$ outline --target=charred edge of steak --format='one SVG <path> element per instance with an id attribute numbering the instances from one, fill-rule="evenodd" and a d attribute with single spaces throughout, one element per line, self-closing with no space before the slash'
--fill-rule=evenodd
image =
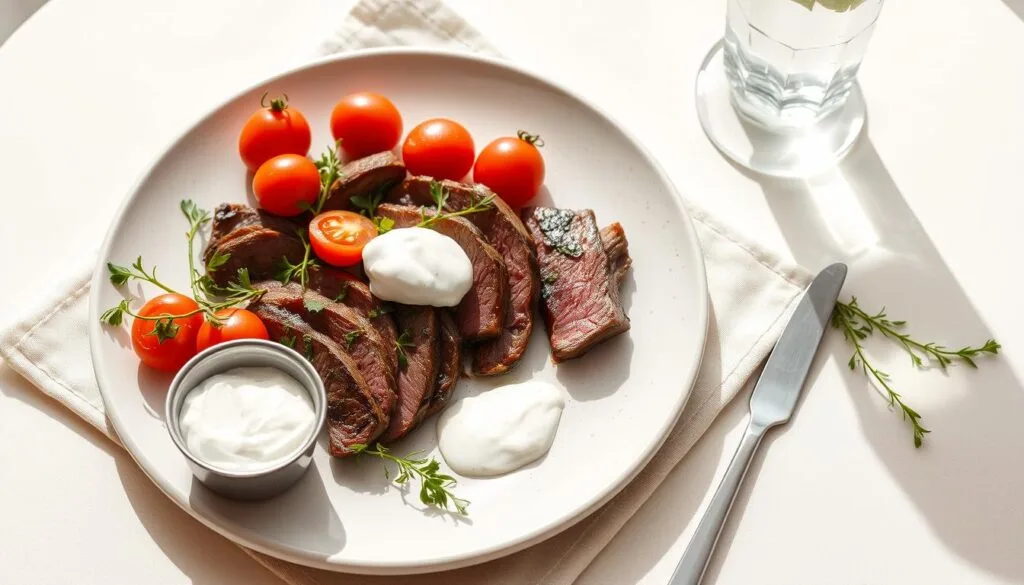
<path id="1" fill-rule="evenodd" d="M 227 255 L 227 260 L 220 266 L 212 269 L 207 263 L 207 272 L 216 284 L 223 287 L 237 278 L 238 269 L 246 268 L 252 281 L 270 279 L 275 277 L 285 260 L 294 263 L 300 262 L 304 254 L 304 246 L 298 238 L 270 228 L 257 228 L 237 237 L 227 236 L 221 245 L 217 245 L 213 253 Z"/>
<path id="2" fill-rule="evenodd" d="M 434 223 L 432 229 L 455 240 L 468 256 L 473 268 L 473 284 L 457 307 L 457 320 L 460 335 L 468 341 L 479 341 L 496 337 L 501 333 L 509 299 L 507 270 L 504 261 L 498 251 L 484 240 L 484 234 L 469 221 L 460 217 L 448 217 Z M 410 206 L 385 203 L 377 207 L 377 214 L 394 220 L 397 228 L 413 227 L 421 222 L 421 212 L 431 216 L 434 211 Z"/>
<path id="3" fill-rule="evenodd" d="M 404 179 L 406 174 L 405 164 L 389 150 L 351 161 L 342 167 L 340 177 L 332 184 L 329 195 L 323 207 L 324 210 L 345 209 L 351 208 L 351 201 L 353 197 L 385 192 Z"/>
<path id="4" fill-rule="evenodd" d="M 283 285 L 276 281 L 262 281 L 255 286 L 268 290 L 259 301 L 264 304 L 275 306 L 293 313 L 301 318 L 315 330 L 328 336 L 340 346 L 342 350 L 352 358 L 370 389 L 387 423 L 396 401 L 396 373 L 389 357 L 394 351 L 393 346 L 386 346 L 368 321 L 353 308 L 333 301 L 311 290 L 303 291 L 300 285 L 294 283 Z"/>
<path id="5" fill-rule="evenodd" d="M 317 292 L 324 296 L 353 308 L 367 319 L 380 336 L 383 344 L 392 349 L 387 354 L 394 371 L 397 367 L 397 354 L 394 349 L 398 333 L 392 315 L 392 308 L 372 295 L 367 284 L 354 278 L 344 271 L 324 266 L 315 266 L 309 270 L 308 288 Z"/>
<path id="6" fill-rule="evenodd" d="M 461 340 L 457 324 L 452 317 L 450 312 L 441 310 L 440 315 L 440 355 L 441 365 L 437 378 L 436 387 L 427 407 L 424 417 L 428 417 L 442 410 L 448 403 L 460 374 L 462 357 L 461 350 Z"/>
<path id="7" fill-rule="evenodd" d="M 629 321 L 622 308 L 619 293 L 619 282 L 602 241 L 593 212 L 589 210 L 573 211 L 534 207 L 523 209 L 522 213 L 527 227 L 533 236 L 544 286 L 543 311 L 554 361 L 558 362 L 580 356 L 597 344 L 629 329 Z"/>
<path id="8" fill-rule="evenodd" d="M 290 235 L 294 235 L 301 225 L 294 220 L 273 215 L 244 204 L 232 203 L 222 203 L 215 208 L 211 224 L 211 235 L 203 255 L 204 262 L 209 260 L 216 248 L 224 244 L 231 239 L 262 228 L 272 229 Z"/>
<path id="9" fill-rule="evenodd" d="M 332 456 L 343 457 L 351 454 L 351 446 L 355 444 L 369 444 L 385 430 L 385 418 L 353 360 L 331 339 L 315 330 L 295 314 L 275 306 L 257 302 L 249 307 L 266 325 L 270 339 L 289 346 L 306 356 L 322 380 L 327 392 L 326 415 L 329 439 L 329 451 Z"/>
<path id="10" fill-rule="evenodd" d="M 616 222 L 601 229 L 600 235 L 602 243 L 608 256 L 610 270 L 614 276 L 617 283 L 621 285 L 633 263 L 629 254 L 627 238 L 620 223 Z"/>
<path id="11" fill-rule="evenodd" d="M 398 402 L 392 416 L 390 424 L 381 439 L 385 443 L 394 441 L 404 436 L 422 420 L 435 388 L 440 359 L 437 309 L 433 307 L 398 305 L 395 311 L 396 324 L 401 332 L 409 331 L 408 343 L 402 348 L 406 356 L 406 363 L 398 368 Z"/>

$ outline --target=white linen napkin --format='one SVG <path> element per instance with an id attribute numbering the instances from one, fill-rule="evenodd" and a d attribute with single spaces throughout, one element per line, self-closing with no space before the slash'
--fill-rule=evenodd
<path id="1" fill-rule="evenodd" d="M 700 210 L 687 203 L 701 243 L 706 263 L 711 311 L 705 355 L 691 398 L 674 431 L 647 467 L 619 495 L 588 518 L 551 539 L 510 556 L 472 567 L 416 577 L 420 585 L 454 585 L 571 584 L 648 498 L 706 430 L 723 408 L 737 395 L 774 345 L 799 295 L 811 278 L 805 270 L 787 263 L 747 241 Z M 87 334 L 90 267 L 56 297 L 0 336 L 0 352 L 10 365 L 43 392 L 56 399 L 116 442 L 117 438 L 105 416 L 101 396 L 93 374 Z M 440 46 L 497 55 L 480 34 L 438 0 L 361 0 L 332 37 L 318 49 L 325 54 L 361 48 L 405 44 Z M 302 567 L 245 549 L 251 556 L 291 585 L 389 585 L 409 582 L 409 577 L 377 577 L 346 575 Z"/>

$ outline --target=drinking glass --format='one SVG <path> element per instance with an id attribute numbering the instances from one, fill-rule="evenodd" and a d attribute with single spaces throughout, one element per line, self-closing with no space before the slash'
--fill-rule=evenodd
<path id="1" fill-rule="evenodd" d="M 726 36 L 711 49 L 698 74 L 696 87 L 698 111 L 704 131 L 719 150 L 742 166 L 770 175 L 793 177 L 810 175 L 834 165 L 851 149 L 865 123 L 866 110 L 855 78 L 884 0 L 728 0 Z"/>

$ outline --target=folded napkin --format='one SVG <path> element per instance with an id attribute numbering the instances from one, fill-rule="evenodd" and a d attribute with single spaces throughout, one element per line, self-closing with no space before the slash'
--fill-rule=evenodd
<path id="1" fill-rule="evenodd" d="M 772 348 L 809 277 L 804 269 L 787 264 L 688 204 L 705 256 L 711 309 L 707 343 L 702 367 L 687 406 L 673 432 L 647 467 L 614 499 L 583 521 L 550 539 L 518 553 L 477 566 L 417 577 L 419 585 L 449 584 L 464 585 L 544 584 L 567 585 L 573 582 L 648 498 L 744 385 Z M 87 333 L 90 266 L 56 298 L 0 336 L 0 353 L 17 372 L 116 442 L 117 438 L 107 419 L 92 369 Z M 405 44 L 439 46 L 496 55 L 496 51 L 473 28 L 437 0 L 361 0 L 338 29 L 319 49 L 324 54 L 361 48 Z M 298 566 L 245 549 L 254 558 L 291 585 L 387 585 L 409 582 L 409 577 L 375 577 L 346 575 Z"/>

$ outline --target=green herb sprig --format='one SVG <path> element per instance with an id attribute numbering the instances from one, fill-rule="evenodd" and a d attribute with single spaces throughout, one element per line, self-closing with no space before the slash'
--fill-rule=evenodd
<path id="1" fill-rule="evenodd" d="M 430 228 L 436 223 L 444 219 L 468 215 L 491 209 L 494 205 L 495 194 L 491 194 L 474 199 L 470 205 L 457 211 L 446 211 L 445 208 L 450 195 L 449 191 L 436 181 L 432 181 L 430 185 L 430 195 L 436 205 L 429 216 L 425 208 L 421 208 L 421 220 L 417 227 Z"/>
<path id="2" fill-rule="evenodd" d="M 996 356 L 1001 348 L 1000 344 L 991 338 L 979 346 L 966 346 L 954 351 L 934 342 L 920 342 L 904 331 L 906 321 L 889 319 L 884 307 L 876 313 L 868 313 L 859 306 L 856 297 L 852 297 L 849 303 L 837 302 L 832 315 L 831 325 L 842 332 L 845 339 L 855 350 L 847 364 L 852 371 L 859 367 L 888 401 L 890 407 L 899 409 L 904 420 L 910 424 L 915 448 L 922 447 L 924 436 L 931 431 L 922 425 L 920 414 L 904 402 L 901 395 L 893 389 L 890 375 L 873 365 L 866 355 L 862 342 L 876 332 L 896 344 L 908 354 L 914 367 L 925 369 L 936 363 L 944 372 L 953 361 L 959 361 L 973 368 L 977 368 L 976 358 L 986 355 Z"/>
<path id="3" fill-rule="evenodd" d="M 294 281 L 299 283 L 303 291 L 307 290 L 308 280 L 308 275 L 311 268 L 319 265 L 317 261 L 311 257 L 311 245 L 305 229 L 298 229 L 296 234 L 304 248 L 304 252 L 302 260 L 297 264 L 290 262 L 287 257 L 282 257 L 275 275 L 275 279 L 279 280 L 282 284 L 287 284 Z"/>
<path id="4" fill-rule="evenodd" d="M 448 511 L 452 506 L 457 514 L 467 516 L 469 501 L 458 497 L 450 490 L 458 484 L 454 478 L 446 474 L 440 473 L 440 463 L 434 458 L 427 459 L 419 456 L 421 452 L 413 452 L 404 457 L 398 456 L 379 443 L 372 449 L 363 444 L 350 445 L 350 449 L 358 455 L 371 455 L 396 465 L 398 472 L 393 481 L 396 485 L 405 486 L 415 477 L 419 478 L 421 484 L 419 495 L 420 499 L 424 504 Z M 385 476 L 390 480 L 392 476 L 385 465 Z"/>
<path id="5" fill-rule="evenodd" d="M 407 367 L 408 361 L 407 349 L 410 348 L 415 347 L 412 334 L 409 329 L 404 329 L 395 341 L 398 363 L 401 368 Z"/>
<path id="6" fill-rule="evenodd" d="M 215 313 L 257 298 L 267 291 L 263 289 L 255 289 L 252 284 L 247 269 L 242 268 L 237 271 L 236 279 L 224 287 L 217 286 L 209 275 L 200 273 L 195 267 L 194 254 L 194 241 L 202 229 L 210 220 L 209 212 L 200 208 L 190 199 L 180 201 L 179 208 L 190 224 L 186 234 L 191 293 L 198 306 L 195 310 L 178 315 L 141 316 L 131 310 L 131 299 L 123 299 L 118 305 L 107 310 L 100 317 L 101 322 L 114 326 L 121 326 L 125 314 L 137 319 L 156 321 L 153 333 L 163 341 L 174 337 L 179 329 L 173 320 L 203 313 L 205 319 L 215 326 L 222 326 L 223 320 Z M 147 270 L 140 255 L 129 267 L 108 262 L 109 281 L 119 287 L 134 279 L 149 283 L 166 292 L 186 296 L 162 282 L 157 276 L 157 266 Z M 211 270 L 224 265 L 231 258 L 229 254 L 215 253 L 208 264 Z"/>

